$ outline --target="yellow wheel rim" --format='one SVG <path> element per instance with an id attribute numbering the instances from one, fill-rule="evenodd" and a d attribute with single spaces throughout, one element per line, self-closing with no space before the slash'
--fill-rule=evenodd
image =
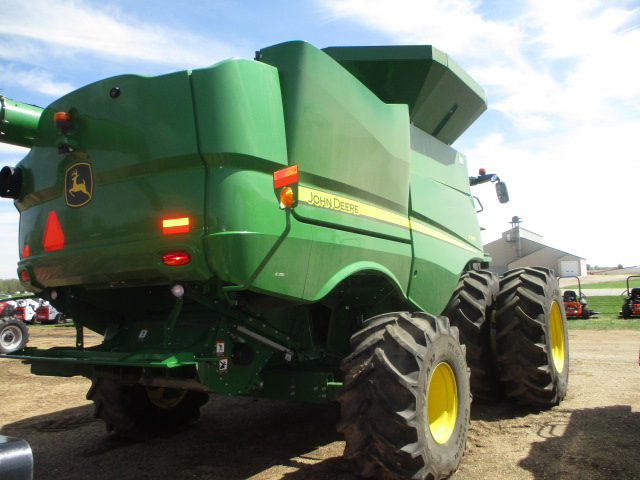
<path id="1" fill-rule="evenodd" d="M 170 409 L 180 404 L 187 394 L 187 390 L 167 389 L 160 387 L 147 387 L 146 391 L 149 398 L 152 403 L 159 408 L 164 409 Z"/>
<path id="2" fill-rule="evenodd" d="M 564 324 L 560 308 L 557 302 L 553 301 L 551 305 L 550 320 L 550 336 L 552 356 L 555 367 L 558 372 L 562 372 L 564 370 L 565 362 L 565 337 Z"/>
<path id="3" fill-rule="evenodd" d="M 447 363 L 442 362 L 436 366 L 428 385 L 428 418 L 429 428 L 432 436 L 436 442 L 442 444 L 448 441 L 455 429 L 457 415 L 458 397 L 456 378 L 452 369 Z"/>

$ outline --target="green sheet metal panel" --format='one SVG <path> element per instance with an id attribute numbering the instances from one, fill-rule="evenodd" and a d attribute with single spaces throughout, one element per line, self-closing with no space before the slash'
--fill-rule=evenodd
<path id="1" fill-rule="evenodd" d="M 273 191 L 272 172 L 288 164 L 278 73 L 274 67 L 249 60 L 234 59 L 204 69 L 154 77 L 128 75 L 107 79 L 82 88 L 56 101 L 43 112 L 37 144 L 21 164 L 26 179 L 25 196 L 15 204 L 21 212 L 20 252 L 28 245 L 29 254 L 19 264 L 28 267 L 41 287 L 147 278 L 206 280 L 217 274 L 224 280 L 240 284 L 245 282 L 281 233 L 284 217 Z M 78 162 L 90 166 L 93 188 L 91 200 L 78 209 L 65 204 L 65 173 Z M 241 243 L 252 255 L 237 255 L 233 274 L 215 260 L 228 255 L 217 250 L 235 233 L 246 238 L 231 243 L 230 254 Z M 55 212 L 64 236 L 63 248 L 46 251 L 43 241 L 50 212 Z M 159 259 L 169 249 L 183 249 L 191 253 L 192 263 L 179 267 L 166 267 Z M 162 218 L 190 217 L 189 231 L 173 235 L 162 235 Z M 73 128 L 63 136 L 54 129 L 53 114 L 58 111 L 72 112 Z M 73 143 L 76 151 L 60 156 L 55 145 L 61 142 Z M 216 243 L 214 236 L 221 233 L 227 237 Z M 118 95 L 110 96 L 111 88 L 119 88 Z M 302 286 L 292 278 L 291 282 L 301 292 Z"/>
<path id="2" fill-rule="evenodd" d="M 177 245 L 192 250 L 194 262 L 171 272 L 178 276 L 205 279 L 211 276 L 201 255 L 204 226 L 204 165 L 198 154 L 190 84 L 187 71 L 155 77 L 125 75 L 100 81 L 73 92 L 52 103 L 42 114 L 35 146 L 19 165 L 25 178 L 22 198 L 14 203 L 21 213 L 19 246 L 22 257 L 20 264 L 35 273 L 35 281 L 43 287 L 120 280 L 161 277 L 169 274 L 160 261 L 161 254 Z M 186 215 L 192 219 L 188 232 L 172 236 L 162 235 L 162 219 Z M 55 112 L 70 112 L 73 118 L 71 130 L 62 135 L 55 129 L 53 118 Z M 47 247 L 46 228 L 54 215 L 64 240 Z M 56 146 L 61 143 L 73 146 L 73 151 L 61 154 Z M 84 198 L 85 203 L 73 204 L 76 198 Z M 83 175 L 73 180 L 75 170 Z M 117 87 L 119 95 L 109 93 Z"/>
<path id="3" fill-rule="evenodd" d="M 295 298 L 302 298 L 309 249 L 305 246 L 311 235 L 309 226 L 296 224 L 286 233 L 286 213 L 280 209 L 273 187 L 273 172 L 286 166 L 288 162 L 281 92 L 278 71 L 270 65 L 245 59 L 235 59 L 222 62 L 211 68 L 194 70 L 191 75 L 199 140 L 202 156 L 208 168 L 207 189 L 207 233 L 205 243 L 207 258 L 217 277 L 223 281 L 269 294 Z"/>
<path id="4" fill-rule="evenodd" d="M 374 47 L 330 47 L 323 50 L 351 73 L 382 100 L 387 103 L 403 103 L 409 105 L 411 122 L 420 128 L 448 145 L 452 144 L 486 109 L 486 97 L 482 88 L 460 67 L 447 55 L 431 46 L 378 46 Z"/>
<path id="5" fill-rule="evenodd" d="M 412 256 L 412 249 L 410 244 L 389 240 L 318 226 L 313 226 L 313 238 L 308 265 L 308 275 L 306 281 L 304 296 L 306 300 L 316 301 L 321 299 L 326 295 L 344 279 L 356 273 L 369 272 L 379 272 L 385 275 L 397 289 L 407 295 Z M 371 292 L 371 300 L 375 302 L 375 292 Z"/>
<path id="6" fill-rule="evenodd" d="M 419 219 L 412 218 L 412 223 L 415 227 L 414 238 L 414 248 L 416 252 L 412 269 L 412 275 L 409 288 L 409 298 L 422 310 L 434 314 L 440 314 L 446 306 L 457 284 L 465 265 L 472 259 L 482 258 L 481 252 L 476 253 L 462 244 L 455 244 L 443 239 L 447 234 L 447 232 L 430 226 Z M 421 231 L 426 230 L 426 234 Z"/>
<path id="7" fill-rule="evenodd" d="M 408 111 L 406 105 L 386 105 L 336 62 L 316 48 L 304 42 L 290 42 L 260 50 L 260 60 L 278 68 L 281 83 L 289 162 L 298 165 L 300 173 L 299 200 L 293 217 L 297 222 L 314 224 L 310 253 L 304 295 L 305 300 L 316 300 L 327 294 L 335 285 L 348 276 L 364 270 L 377 270 L 385 274 L 406 293 L 411 262 L 410 231 L 408 221 L 410 150 Z M 396 240 L 372 238 L 382 236 Z"/>
<path id="8" fill-rule="evenodd" d="M 221 153 L 230 153 L 251 156 L 281 165 L 287 166 L 287 157 L 281 95 L 277 70 L 271 66 L 245 59 L 234 59 L 221 62 L 212 67 L 192 71 L 190 77 L 193 90 L 193 100 L 201 152 L 208 164 L 218 166 L 217 155 Z"/>
<path id="9" fill-rule="evenodd" d="M 289 163 L 298 165 L 300 170 L 300 184 L 314 190 L 318 198 L 326 197 L 328 201 L 315 201 L 301 195 L 301 203 L 295 211 L 299 216 L 345 226 L 351 226 L 376 232 L 386 231 L 390 234 L 408 238 L 407 234 L 393 226 L 374 224 L 348 211 L 339 204 L 351 199 L 379 207 L 406 216 L 408 208 L 409 174 L 409 124 L 406 106 L 387 105 L 381 101 L 347 71 L 323 52 L 304 42 L 289 42 L 260 50 L 260 60 L 277 67 L 280 77 L 287 136 Z M 343 198 L 336 205 L 331 199 L 333 194 Z"/>

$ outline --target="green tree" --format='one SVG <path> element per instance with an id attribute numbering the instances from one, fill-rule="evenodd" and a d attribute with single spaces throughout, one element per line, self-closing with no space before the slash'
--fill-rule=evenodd
<path id="1" fill-rule="evenodd" d="M 21 284 L 18 279 L 0 279 L 0 293 L 13 294 L 18 291 L 22 290 Z"/>

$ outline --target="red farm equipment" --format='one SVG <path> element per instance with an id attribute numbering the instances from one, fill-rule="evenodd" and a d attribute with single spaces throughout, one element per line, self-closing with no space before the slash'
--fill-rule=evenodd
<path id="1" fill-rule="evenodd" d="M 578 294 L 573 290 L 566 290 L 563 294 L 563 300 L 565 311 L 567 318 L 578 318 L 589 319 L 591 315 L 599 313 L 590 310 L 587 303 L 586 297 L 581 289 L 581 283 L 579 277 L 571 277 L 576 278 L 578 282 Z"/>
<path id="2" fill-rule="evenodd" d="M 625 292 L 623 292 L 624 298 L 624 302 L 620 314 L 623 318 L 627 319 L 633 317 L 640 317 L 640 288 L 630 288 L 629 280 L 632 278 L 640 278 L 640 275 L 632 275 L 627 278 L 627 288 Z"/>

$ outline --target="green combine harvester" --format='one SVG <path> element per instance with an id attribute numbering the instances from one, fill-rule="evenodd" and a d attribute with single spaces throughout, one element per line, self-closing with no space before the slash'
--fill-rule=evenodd
<path id="1" fill-rule="evenodd" d="M 345 456 L 353 461 L 360 475 L 378 478 L 442 479 L 457 469 L 465 449 L 472 398 L 490 400 L 502 394 L 516 402 L 548 409 L 566 396 L 569 366 L 566 320 L 557 283 L 551 270 L 530 267 L 508 272 L 502 280 L 488 271 L 471 186 L 494 181 L 500 201 L 508 201 L 506 187 L 493 173 L 469 177 L 466 157 L 449 146 L 487 109 L 484 91 L 447 55 L 430 46 L 334 47 L 321 50 L 296 40 L 258 50 L 255 60 L 234 58 L 206 68 L 153 77 L 123 75 L 96 82 L 72 92 L 43 109 L 2 97 L 1 141 L 31 149 L 15 168 L 5 166 L 0 173 L 0 194 L 13 199 L 20 216 L 18 276 L 24 286 L 74 320 L 77 346 L 42 349 L 26 347 L 5 356 L 26 361 L 35 375 L 84 376 L 93 381 L 88 395 L 109 430 L 140 440 L 193 423 L 211 393 L 314 402 L 340 401 L 343 416 L 338 428 L 346 438 Z M 100 346 L 84 347 L 85 328 L 105 336 Z"/>

